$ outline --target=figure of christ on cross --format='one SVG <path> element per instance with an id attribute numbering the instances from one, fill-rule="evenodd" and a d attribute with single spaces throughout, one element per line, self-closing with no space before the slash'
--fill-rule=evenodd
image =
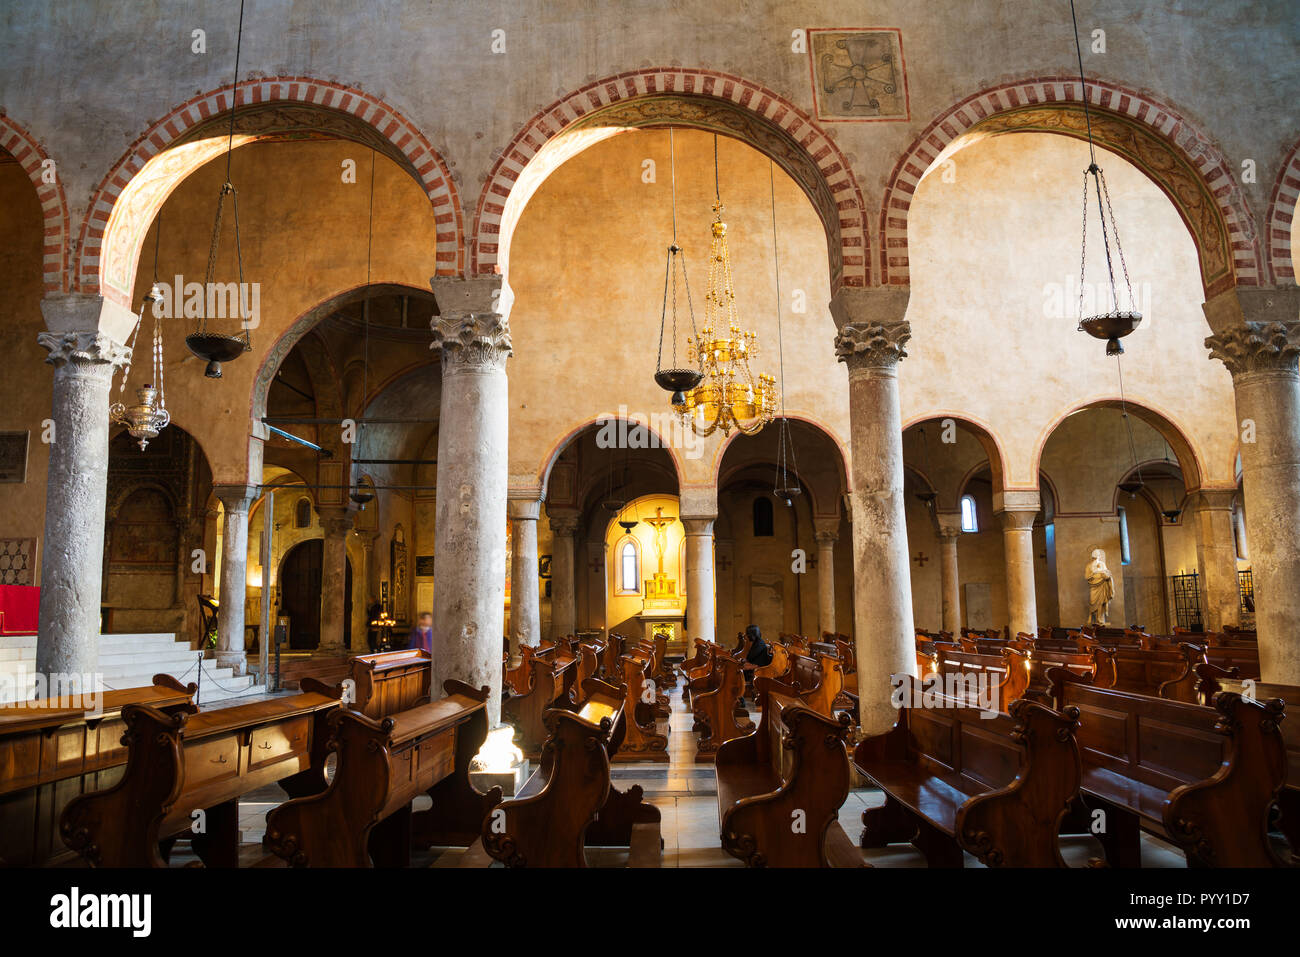
<path id="1" fill-rule="evenodd" d="M 661 578 L 664 573 L 664 555 L 667 543 L 667 528 L 677 519 L 673 516 L 664 516 L 662 506 L 656 508 L 655 516 L 647 518 L 643 521 L 655 529 L 654 538 L 658 559 L 658 574 Z"/>

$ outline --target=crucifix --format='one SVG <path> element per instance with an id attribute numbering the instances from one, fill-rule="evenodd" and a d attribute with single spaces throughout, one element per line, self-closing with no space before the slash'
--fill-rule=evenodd
<path id="1" fill-rule="evenodd" d="M 663 516 L 663 507 L 656 507 L 656 516 L 643 519 L 646 523 L 655 529 L 654 538 L 658 559 L 658 573 L 661 578 L 664 573 L 664 553 L 666 549 L 667 539 L 666 529 L 677 519 L 672 516 Z"/>
<path id="2" fill-rule="evenodd" d="M 917 562 L 919 567 L 923 567 L 929 559 L 922 550 L 913 560 Z"/>

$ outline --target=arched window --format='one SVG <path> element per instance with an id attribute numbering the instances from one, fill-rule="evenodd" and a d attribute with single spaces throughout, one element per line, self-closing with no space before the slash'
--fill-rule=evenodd
<path id="1" fill-rule="evenodd" d="M 295 509 L 295 527 L 301 529 L 310 527 L 311 523 L 311 503 L 308 498 L 304 497 L 297 501 Z"/>
<path id="2" fill-rule="evenodd" d="M 754 499 L 752 510 L 753 533 L 754 537 L 770 537 L 774 535 L 774 521 L 772 501 L 764 496 Z"/>
<path id="3" fill-rule="evenodd" d="M 615 583 L 615 593 L 621 595 L 635 595 L 640 593 L 640 556 L 636 541 L 630 535 L 620 541 L 616 548 Z"/>
<path id="4" fill-rule="evenodd" d="M 979 531 L 975 500 L 973 496 L 968 494 L 961 497 L 961 531 L 974 533 Z"/>

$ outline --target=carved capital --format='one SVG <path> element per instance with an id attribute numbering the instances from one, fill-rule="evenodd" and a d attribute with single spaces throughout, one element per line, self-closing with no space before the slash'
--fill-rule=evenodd
<path id="1" fill-rule="evenodd" d="M 441 350 L 444 372 L 457 370 L 475 372 L 505 371 L 506 359 L 513 355 L 508 321 L 504 314 L 490 312 L 435 316 L 431 322 L 433 341 L 430 347 Z"/>
<path id="2" fill-rule="evenodd" d="M 891 368 L 908 355 L 904 347 L 911 336 L 910 323 L 904 320 L 890 323 L 852 323 L 844 325 L 839 331 L 835 340 L 836 353 L 839 360 L 846 363 L 850 369 L 876 369 Z"/>
<path id="3" fill-rule="evenodd" d="M 227 513 L 247 513 L 250 506 L 257 496 L 257 487 L 238 485 L 213 485 L 213 492 L 222 503 Z"/>
<path id="4" fill-rule="evenodd" d="M 131 350 L 103 333 L 97 332 L 42 332 L 37 335 L 38 344 L 49 351 L 45 361 L 59 368 L 69 363 L 79 367 L 102 365 L 118 368 L 130 363 Z"/>
<path id="5" fill-rule="evenodd" d="M 838 534 L 835 532 L 819 530 L 815 532 L 815 540 L 819 547 L 826 548 L 833 548 L 838 539 Z"/>
<path id="6" fill-rule="evenodd" d="M 354 524 L 354 515 L 346 510 L 336 510 L 332 509 L 327 512 L 323 512 L 320 516 L 320 522 L 326 539 L 344 538 L 352 529 Z"/>
<path id="7" fill-rule="evenodd" d="M 1038 514 L 1039 510 L 1005 508 L 995 513 L 1000 525 L 1003 530 L 1031 530 Z"/>
<path id="8" fill-rule="evenodd" d="M 572 537 L 576 532 L 578 525 L 578 515 L 571 515 L 563 514 L 561 515 L 550 515 L 549 520 L 550 526 L 554 535 L 561 537 Z"/>
<path id="9" fill-rule="evenodd" d="M 1212 358 L 1221 360 L 1233 376 L 1255 372 L 1297 372 L 1297 365 L 1300 358 L 1300 324 L 1278 322 L 1246 322 L 1223 330 L 1203 340 Z"/>

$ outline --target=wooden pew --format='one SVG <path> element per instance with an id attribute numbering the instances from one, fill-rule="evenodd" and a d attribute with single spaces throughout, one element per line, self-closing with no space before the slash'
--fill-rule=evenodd
<path id="1" fill-rule="evenodd" d="M 676 686 L 679 676 L 675 668 L 666 661 L 668 637 L 664 634 L 656 634 L 653 639 L 654 657 L 654 670 L 650 676 L 660 688 L 671 689 Z"/>
<path id="2" fill-rule="evenodd" d="M 164 713 L 190 709 L 197 684 L 182 685 L 169 675 L 155 675 L 151 686 L 119 690 L 103 690 L 97 712 L 88 711 L 85 699 L 66 697 L 7 704 L 0 708 L 0 859 L 10 866 L 48 866 L 76 860 L 77 855 L 65 846 L 59 834 L 59 819 L 68 802 L 80 794 L 109 788 L 122 779 L 129 749 L 121 741 L 126 725 L 121 712 L 128 704 L 148 705 Z"/>
<path id="3" fill-rule="evenodd" d="M 379 718 L 429 701 L 431 674 L 431 657 L 424 649 L 407 649 L 358 656 L 351 658 L 351 677 L 355 684 L 356 701 L 349 706 L 372 718 Z"/>
<path id="4" fill-rule="evenodd" d="M 1078 676 L 1057 668 L 1049 673 L 1057 708 L 1077 707 L 1081 714 L 1079 742 L 1083 763 L 1080 810 L 1072 830 L 1087 830 L 1091 811 L 1100 807 L 1106 811 L 1106 829 L 1098 835 L 1111 866 L 1140 867 L 1140 828 L 1180 845 L 1190 866 L 1279 866 L 1282 862 L 1267 840 L 1268 813 L 1286 779 L 1286 753 L 1278 726 L 1284 715 L 1283 701 L 1251 702 L 1234 693 L 1219 693 L 1213 708 L 1112 689 L 1097 689 Z"/>
<path id="5" fill-rule="evenodd" d="M 951 674 L 987 674 L 995 689 L 998 710 L 1007 713 L 1011 702 L 1023 697 L 1029 682 L 1029 670 L 1026 666 L 1027 657 L 1017 649 L 1005 648 L 1002 654 L 990 655 L 966 652 L 949 643 L 936 643 L 933 672 L 942 675 Z"/>
<path id="6" fill-rule="evenodd" d="M 517 731 L 516 744 L 530 759 L 538 756 L 547 734 L 544 719 L 545 712 L 560 702 L 570 701 L 570 692 L 575 671 L 576 659 L 559 650 L 555 655 L 546 657 L 534 656 L 530 662 L 532 674 L 529 690 L 525 694 L 511 697 L 504 701 L 502 711 L 504 720 L 514 725 Z"/>
<path id="7" fill-rule="evenodd" d="M 640 785 L 621 793 L 610 783 L 610 756 L 619 749 L 625 725 L 625 689 L 593 678 L 583 684 L 583 700 L 576 710 L 550 709 L 544 717 L 549 731 L 539 765 L 517 796 L 502 803 L 482 819 L 482 846 L 490 856 L 510 867 L 586 867 L 585 846 L 633 846 L 647 835 L 657 840 L 660 818 L 658 809 L 642 801 Z"/>
<path id="8" fill-rule="evenodd" d="M 1283 700 L 1288 712 L 1288 718 L 1282 722 L 1280 728 L 1287 756 L 1286 788 L 1278 796 L 1278 828 L 1285 836 L 1291 848 L 1293 862 L 1300 863 L 1300 686 L 1260 682 L 1231 673 L 1213 664 L 1200 664 L 1196 669 L 1198 680 L 1198 697 L 1201 704 L 1212 707 L 1215 694 L 1224 691 L 1238 694 L 1245 698 Z"/>
<path id="9" fill-rule="evenodd" d="M 535 647 L 525 644 L 521 644 L 519 649 L 520 655 L 520 664 L 515 668 L 508 668 L 506 672 L 506 682 L 514 695 L 526 695 L 532 686 L 532 669 L 531 662 L 534 657 L 542 658 L 554 655 L 555 651 L 555 645 L 544 644 Z"/>
<path id="10" fill-rule="evenodd" d="M 925 854 L 929 866 L 963 867 L 965 850 L 989 866 L 1065 867 L 1058 843 L 1059 826 L 1080 784 L 1080 755 L 1075 738 L 1079 713 L 1074 710 L 1057 711 L 1025 698 L 1011 701 L 1009 711 L 991 717 L 961 700 L 937 694 L 921 699 L 922 683 L 908 675 L 896 675 L 903 704 L 893 730 L 858 743 L 853 760 L 856 768 L 886 793 L 886 804 L 863 812 L 862 847 L 883 847 L 891 843 L 910 842 Z"/>
<path id="11" fill-rule="evenodd" d="M 715 762 L 722 848 L 750 866 L 797 867 L 860 867 L 867 866 L 839 823 L 838 812 L 848 794 L 850 779 L 845 740 L 849 724 L 845 714 L 835 719 L 812 710 L 772 678 L 756 677 L 755 689 L 762 702 L 762 716 L 755 732 L 726 741 L 718 749 Z M 791 826 L 797 812 L 802 812 L 802 829 Z"/>
<path id="12" fill-rule="evenodd" d="M 823 650 L 818 653 L 816 658 L 796 653 L 790 656 L 790 665 L 787 671 L 779 680 L 790 689 L 788 693 L 801 699 L 803 703 L 818 713 L 828 717 L 834 717 L 836 701 L 842 693 L 844 680 L 842 663 L 837 655 Z"/>
<path id="13" fill-rule="evenodd" d="M 753 674 L 753 680 L 756 687 L 758 678 L 762 677 L 771 678 L 780 678 L 788 671 L 790 664 L 790 652 L 784 644 L 778 642 L 774 642 L 769 645 L 772 651 L 773 656 L 771 661 L 768 665 L 755 668 Z"/>
<path id="14" fill-rule="evenodd" d="M 1257 644 L 1232 643 L 1228 644 L 1208 645 L 1203 652 L 1205 662 L 1227 670 L 1237 669 L 1241 678 L 1258 680 L 1261 676 L 1261 671 Z"/>
<path id="15" fill-rule="evenodd" d="M 1113 687 L 1117 690 L 1191 703 L 1195 703 L 1195 665 L 1204 661 L 1203 648 L 1189 643 L 1182 643 L 1175 648 L 1145 649 L 1133 646 L 1115 646 L 1108 649 L 1114 662 L 1116 677 Z"/>
<path id="16" fill-rule="evenodd" d="M 1047 673 L 1052 667 L 1060 667 L 1078 674 L 1091 676 L 1094 686 L 1104 688 L 1114 687 L 1116 677 L 1115 665 L 1111 653 L 1101 646 L 1094 646 L 1090 652 L 1065 652 L 1031 648 L 1027 653 L 1027 664 L 1029 675 L 1028 685 L 1025 694 L 1041 702 L 1051 703 L 1051 688 Z"/>
<path id="17" fill-rule="evenodd" d="M 612 758 L 621 761 L 649 761 L 666 762 L 670 759 L 667 751 L 668 739 L 666 734 L 659 734 L 655 721 L 643 722 L 637 715 L 637 704 L 648 704 L 647 699 L 653 696 L 655 687 L 650 676 L 651 661 L 643 656 L 624 655 L 620 660 L 623 669 L 622 684 L 625 688 L 624 717 L 626 727 L 622 743 Z"/>
<path id="18" fill-rule="evenodd" d="M 303 678 L 303 693 L 204 712 L 193 707 L 168 713 L 147 705 L 125 705 L 122 714 L 129 757 L 122 779 L 111 788 L 82 795 L 69 803 L 60 818 L 60 831 L 66 844 L 94 867 L 166 867 L 172 839 L 189 835 L 194 851 L 208 867 L 236 867 L 238 862 L 238 798 L 277 781 L 288 795 L 314 794 L 325 788 L 326 720 L 338 711 L 342 688 L 327 689 L 312 678 Z M 193 833 L 193 812 L 203 810 L 206 830 Z"/>
<path id="19" fill-rule="evenodd" d="M 486 704 L 489 688 L 475 689 L 456 680 L 444 682 L 446 697 L 376 720 L 352 710 L 339 709 L 329 716 L 330 749 L 337 757 L 336 771 L 326 790 L 288 801 L 267 814 L 266 844 L 272 852 L 297 867 L 408 867 L 413 843 L 432 844 L 436 838 L 470 829 L 502 798 L 500 788 L 475 799 L 467 778 L 469 761 L 487 737 Z M 415 796 L 428 793 L 434 804 L 417 828 L 411 805 Z M 458 784 L 440 789 L 436 786 L 454 776 Z"/>
<path id="20" fill-rule="evenodd" d="M 737 722 L 737 704 L 744 692 L 744 681 L 740 662 L 726 653 L 718 653 L 714 660 L 717 682 L 712 689 L 697 694 L 694 703 L 694 711 L 698 724 L 702 729 L 695 760 L 699 763 L 711 763 L 719 747 L 727 740 L 744 735 L 753 730 L 753 723 L 747 719 Z"/>
<path id="21" fill-rule="evenodd" d="M 583 641 L 578 644 L 577 650 L 578 662 L 574 680 L 574 686 L 580 688 L 582 684 L 587 678 L 599 677 L 601 657 L 604 650 L 604 643 L 598 639 L 594 641 Z"/>

